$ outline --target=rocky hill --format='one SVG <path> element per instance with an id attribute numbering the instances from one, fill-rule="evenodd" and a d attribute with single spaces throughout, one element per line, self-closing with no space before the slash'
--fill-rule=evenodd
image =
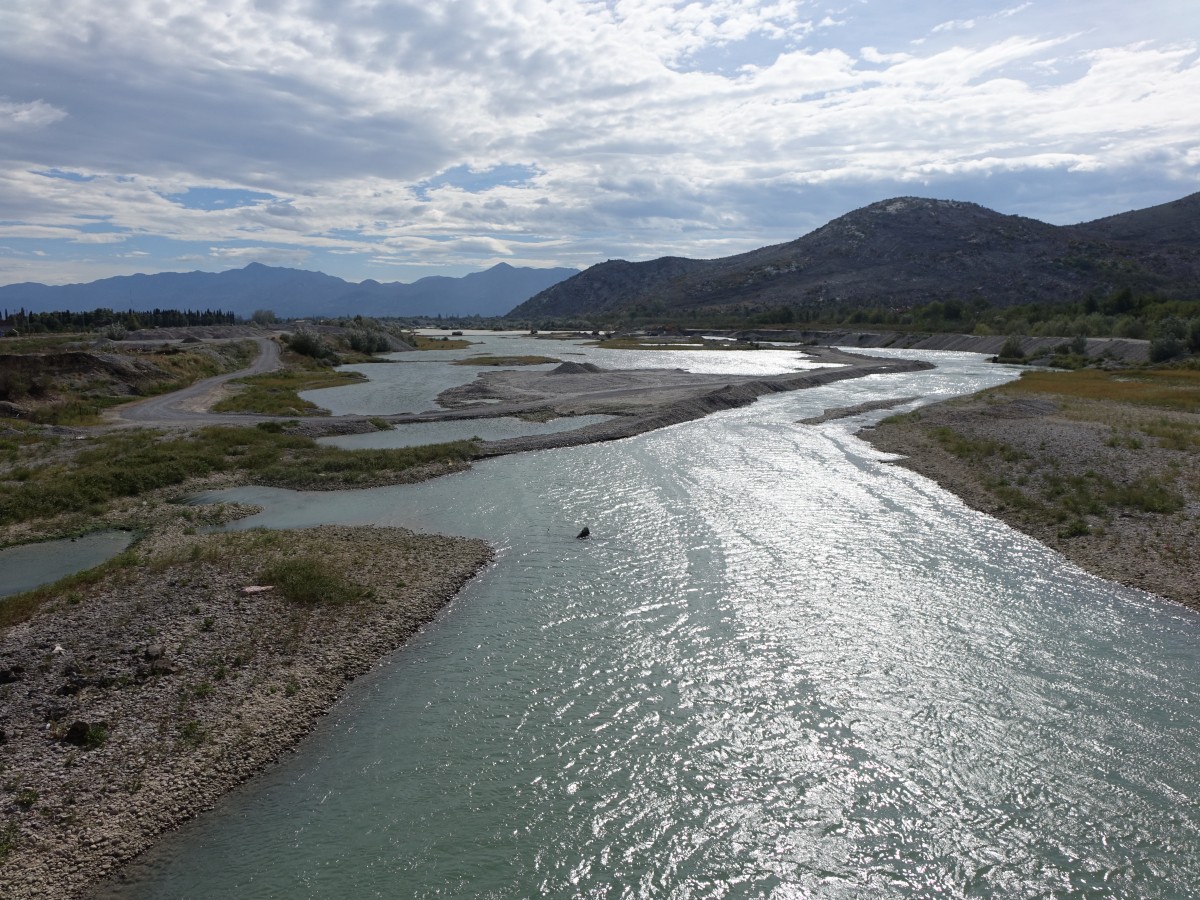
<path id="1" fill-rule="evenodd" d="M 82 311 L 103 308 L 119 310 L 182 309 L 219 309 L 248 318 L 256 309 L 271 309 L 282 317 L 361 315 L 381 317 L 425 316 L 500 315 L 545 288 L 578 272 L 572 268 L 516 268 L 505 263 L 459 278 L 432 276 L 411 283 L 349 282 L 323 273 L 251 263 L 243 268 L 216 273 L 204 272 L 141 274 L 109 278 L 85 284 L 55 285 L 24 283 L 0 287 L 0 310 L 24 309 L 31 312 Z"/>
<path id="2" fill-rule="evenodd" d="M 521 318 L 590 317 L 635 312 L 658 316 L 686 310 L 751 313 L 781 306 L 799 308 L 829 305 L 907 307 L 936 300 L 982 298 L 996 305 L 1073 301 L 1093 292 L 1104 295 L 1124 286 L 1169 296 L 1195 296 L 1200 289 L 1200 193 L 1170 203 L 1074 226 L 1055 226 L 1031 219 L 1002 214 L 973 203 L 905 197 L 879 202 L 849 213 L 796 240 L 717 260 L 693 260 L 670 257 L 638 263 L 607 261 L 553 286 L 515 308 L 510 315 Z"/>

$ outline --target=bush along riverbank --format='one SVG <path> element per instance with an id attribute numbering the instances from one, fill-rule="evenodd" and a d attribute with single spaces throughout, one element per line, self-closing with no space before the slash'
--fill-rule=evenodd
<path id="1" fill-rule="evenodd" d="M 415 534 L 404 529 L 324 527 L 292 532 L 257 531 L 202 535 L 176 521 L 152 533 L 99 576 L 51 594 L 25 621 L 7 628 L 0 640 L 0 894 L 8 899 L 85 896 L 88 887 L 149 846 L 160 832 L 175 827 L 294 746 L 336 699 L 346 682 L 370 668 L 427 622 L 490 559 L 491 549 L 482 541 Z"/>
<path id="2" fill-rule="evenodd" d="M 1103 577 L 1200 608 L 1200 371 L 1183 367 L 1108 372 L 1085 370 L 1067 373 L 1031 372 L 1007 385 L 889 419 L 859 434 L 881 450 L 904 455 L 901 464 L 937 481 L 973 507 L 989 513 L 1053 547 L 1081 567 Z"/>

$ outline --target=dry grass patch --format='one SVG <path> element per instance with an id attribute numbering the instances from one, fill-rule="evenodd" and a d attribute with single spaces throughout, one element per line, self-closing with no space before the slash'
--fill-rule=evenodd
<path id="1" fill-rule="evenodd" d="M 1024 372 L 1019 380 L 1006 385 L 999 391 L 1016 394 L 1054 394 L 1077 399 L 1124 403 L 1187 412 L 1200 412 L 1200 370 L 1179 368 L 1109 371 L 1087 369 L 1070 372 Z"/>

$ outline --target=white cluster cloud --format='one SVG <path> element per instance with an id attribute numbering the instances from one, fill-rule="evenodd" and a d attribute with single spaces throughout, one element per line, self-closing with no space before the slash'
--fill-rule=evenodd
<path id="1" fill-rule="evenodd" d="M 17 103 L 0 99 L 0 131 L 22 128 L 35 128 L 51 124 L 65 117 L 65 112 L 39 99 L 31 102 Z"/>
<path id="2" fill-rule="evenodd" d="M 57 4 L 10 4 L 0 11 L 0 233 L 0 280 L 77 281 L 141 267 L 167 270 L 200 259 L 217 268 L 255 259 L 310 264 L 353 277 L 442 266 L 460 271 L 493 263 L 586 265 L 603 258 L 725 254 L 796 236 L 847 210 L 899 192 L 952 196 L 1055 221 L 1102 215 L 1187 194 L 1200 171 L 1200 64 L 1192 34 L 1200 34 L 1200 10 L 1178 0 L 1148 0 L 1134 16 L 1111 9 L 1084 32 L 1066 12 L 1030 2 L 998 10 L 987 2 L 894 4 L 865 0 L 833 10 L 810 0 L 453 0 L 438 4 L 403 0 L 197 0 L 66 0 Z M 189 190 L 223 191 L 238 202 L 205 206 L 188 202 Z"/>

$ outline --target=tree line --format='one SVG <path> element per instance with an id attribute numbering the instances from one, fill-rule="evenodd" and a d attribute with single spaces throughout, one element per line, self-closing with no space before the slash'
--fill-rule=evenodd
<path id="1" fill-rule="evenodd" d="M 23 308 L 13 314 L 4 310 L 4 318 L 0 322 L 22 334 L 91 331 L 98 331 L 114 327 L 130 330 L 152 327 L 181 327 L 234 324 L 237 320 L 235 313 L 218 310 L 196 310 L 156 309 L 145 311 L 131 311 L 119 312 L 105 308 L 79 312 L 67 311 L 28 312 Z"/>

